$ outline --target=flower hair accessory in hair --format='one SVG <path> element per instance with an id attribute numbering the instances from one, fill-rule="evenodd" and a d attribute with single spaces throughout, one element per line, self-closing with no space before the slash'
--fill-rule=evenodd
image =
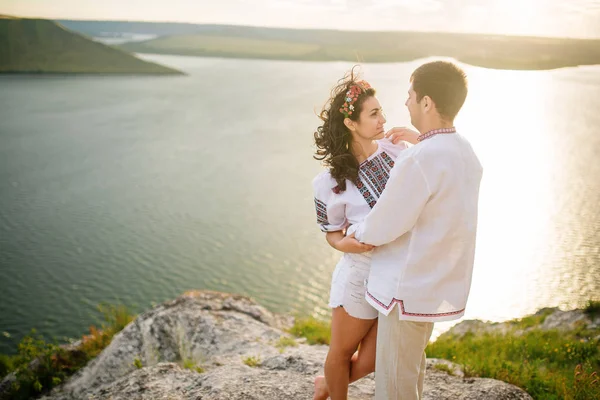
<path id="1" fill-rule="evenodd" d="M 354 104 L 357 100 L 359 95 L 371 88 L 370 84 L 364 80 L 355 83 L 357 84 L 353 84 L 346 93 L 345 101 L 343 105 L 339 110 L 343 115 L 347 118 L 353 114 L 354 108 Z"/>

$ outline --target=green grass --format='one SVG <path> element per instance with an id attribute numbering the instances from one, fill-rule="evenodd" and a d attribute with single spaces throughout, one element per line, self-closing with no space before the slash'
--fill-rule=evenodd
<path id="1" fill-rule="evenodd" d="M 434 365 L 434 368 L 440 371 L 446 372 L 448 374 L 453 376 L 455 375 L 453 369 L 451 368 L 447 365 L 442 363 L 439 363 Z"/>
<path id="2" fill-rule="evenodd" d="M 92 359 L 98 355 L 111 341 L 113 337 L 135 318 L 125 306 L 100 305 L 98 308 L 104 318 L 101 328 L 90 326 L 90 334 L 83 336 L 80 347 L 73 351 L 67 351 L 56 343 L 47 342 L 44 337 L 37 333 L 35 329 L 18 344 L 18 354 L 13 356 L 0 355 L 0 371 L 3 377 L 9 373 L 16 372 L 16 379 L 7 396 L 13 400 L 28 399 L 47 392 L 61 383 L 87 364 Z M 35 360 L 39 360 L 39 366 L 33 369 L 29 368 L 30 363 Z M 141 368 L 141 361 L 138 359 L 133 362 L 136 367 Z"/>
<path id="3" fill-rule="evenodd" d="M 584 309 L 584 312 L 591 318 L 600 316 L 600 301 L 596 301 L 590 300 L 587 304 Z"/>
<path id="4" fill-rule="evenodd" d="M 303 318 L 296 318 L 293 326 L 289 330 L 289 332 L 298 337 L 303 337 L 307 339 L 307 343 L 312 344 L 329 344 L 331 339 L 330 328 L 330 323 L 328 322 L 319 320 L 313 317 L 305 317 Z"/>
<path id="5" fill-rule="evenodd" d="M 204 373 L 205 371 L 203 367 L 196 364 L 193 360 L 189 359 L 185 359 L 187 360 L 183 360 L 183 366 L 186 370 L 187 369 L 194 371 L 198 373 Z"/>
<path id="6" fill-rule="evenodd" d="M 134 360 L 133 365 L 138 369 L 139 369 L 143 368 L 143 364 L 140 358 L 136 357 Z"/>
<path id="7" fill-rule="evenodd" d="M 253 368 L 259 366 L 261 362 L 260 358 L 256 356 L 249 356 L 242 359 L 242 362 L 246 365 Z"/>
<path id="8" fill-rule="evenodd" d="M 0 354 L 0 379 L 8 374 L 15 369 L 15 367 L 16 357 L 2 354 Z"/>
<path id="9" fill-rule="evenodd" d="M 462 366 L 466 375 L 498 379 L 521 387 L 535 399 L 564 400 L 600 399 L 600 384 L 598 378 L 600 367 L 600 355 L 598 339 L 593 339 L 593 333 L 582 329 L 572 332 L 546 331 L 531 330 L 520 335 L 504 335 L 497 333 L 486 333 L 478 334 L 468 333 L 461 338 L 448 334 L 443 335 L 427 347 L 427 356 L 450 360 Z"/>
<path id="10" fill-rule="evenodd" d="M 291 337 L 287 336 L 281 336 L 277 342 L 275 343 L 275 347 L 279 349 L 280 353 L 282 353 L 286 347 L 297 347 L 298 345 L 295 339 Z"/>

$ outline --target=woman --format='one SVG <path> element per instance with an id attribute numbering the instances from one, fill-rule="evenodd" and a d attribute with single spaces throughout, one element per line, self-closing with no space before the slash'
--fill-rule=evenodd
<path id="1" fill-rule="evenodd" d="M 384 137 L 385 116 L 373 89 L 367 82 L 357 80 L 353 69 L 333 89 L 329 100 L 320 114 L 322 124 L 313 135 L 317 149 L 315 159 L 321 160 L 328 169 L 317 176 L 313 181 L 317 221 L 329 244 L 344 254 L 333 272 L 329 305 L 332 309 L 331 336 L 330 348 L 325 363 L 325 376 L 316 377 L 314 400 L 331 399 L 347 399 L 348 384 L 374 371 L 377 330 L 377 312 L 365 300 L 366 281 L 369 274 L 372 246 L 361 244 L 349 237 L 344 237 L 344 231 L 349 225 L 360 222 L 370 211 L 383 191 L 396 157 L 407 146 L 402 142 L 395 144 Z"/>

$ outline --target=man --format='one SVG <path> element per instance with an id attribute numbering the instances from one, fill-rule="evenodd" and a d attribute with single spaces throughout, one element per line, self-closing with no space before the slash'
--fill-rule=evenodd
<path id="1" fill-rule="evenodd" d="M 376 363 L 376 400 L 400 399 L 405 400 L 421 399 L 426 365 L 425 350 L 431 335 L 434 322 L 460 318 L 464 313 L 471 282 L 475 248 L 478 201 L 482 167 L 468 141 L 457 133 L 454 127 L 454 120 L 466 99 L 467 91 L 466 74 L 451 62 L 437 61 L 422 65 L 412 73 L 408 99 L 405 104 L 409 111 L 412 124 L 420 133 L 396 127 L 385 135 L 396 141 L 400 139 L 417 143 L 403 152 L 397 160 L 383 193 L 376 205 L 362 223 L 351 226 L 347 232 L 361 242 L 379 247 L 374 251 L 366 295 L 368 302 L 379 311 Z"/>

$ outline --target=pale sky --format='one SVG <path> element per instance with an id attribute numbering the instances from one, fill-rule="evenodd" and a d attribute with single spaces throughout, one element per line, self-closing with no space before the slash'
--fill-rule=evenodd
<path id="1" fill-rule="evenodd" d="M 600 0 L 167 0 L 0 0 L 0 14 L 55 19 L 80 19 L 157 21 L 227 24 L 300 28 L 319 28 L 349 30 L 406 30 L 472 32 L 526 35 L 585 37 L 600 38 Z"/>

